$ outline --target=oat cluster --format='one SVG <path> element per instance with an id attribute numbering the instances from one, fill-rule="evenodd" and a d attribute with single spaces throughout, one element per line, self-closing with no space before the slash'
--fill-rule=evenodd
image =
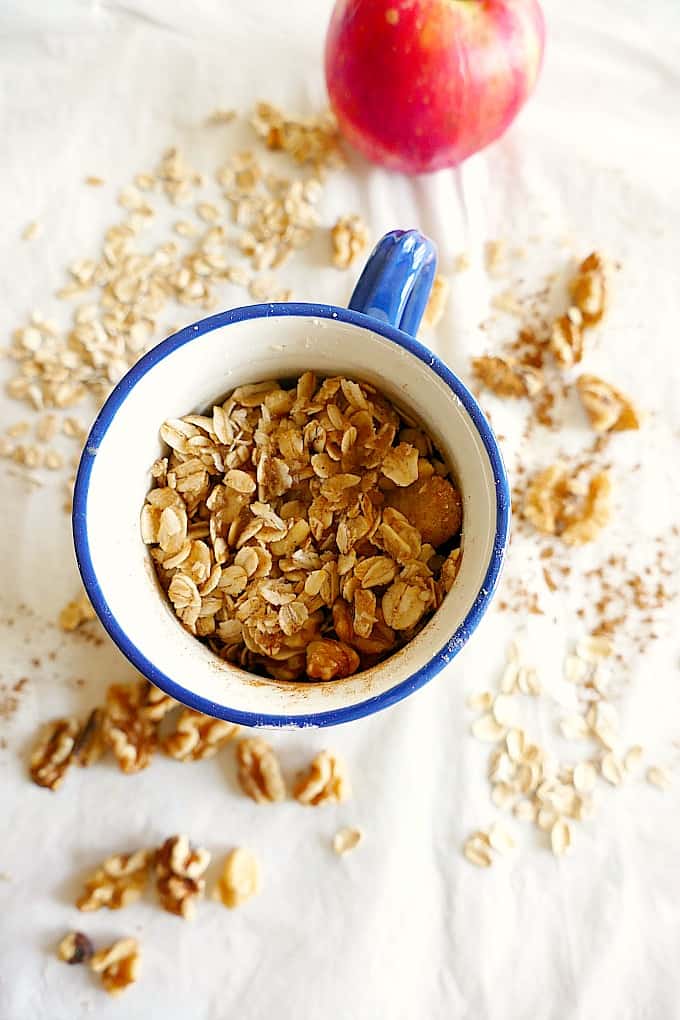
<path id="1" fill-rule="evenodd" d="M 153 483 L 141 515 L 142 538 L 149 546 L 159 579 L 183 626 L 226 660 L 280 680 L 342 678 L 379 661 L 409 641 L 441 603 L 458 570 L 461 502 L 446 467 L 427 435 L 371 385 L 339 377 L 320 380 L 308 371 L 289 389 L 272 380 L 240 387 L 210 414 L 191 414 L 164 422 L 159 433 L 170 452 L 152 466 Z"/>

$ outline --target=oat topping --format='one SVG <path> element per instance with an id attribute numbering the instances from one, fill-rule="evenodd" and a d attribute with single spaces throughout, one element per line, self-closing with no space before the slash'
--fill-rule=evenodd
<path id="1" fill-rule="evenodd" d="M 314 758 L 309 767 L 300 777 L 293 791 L 294 796 L 301 804 L 317 806 L 327 803 L 341 802 L 350 798 L 351 790 L 343 762 L 333 753 L 326 751 L 322 751 Z"/>
<path id="2" fill-rule="evenodd" d="M 277 802 L 285 799 L 286 789 L 278 760 L 271 746 L 260 737 L 250 737 L 239 741 L 237 748 L 238 778 L 243 792 L 258 803 Z"/>
<path id="3" fill-rule="evenodd" d="M 261 889 L 261 870 L 257 858 L 248 850 L 244 848 L 236 848 L 229 853 L 225 859 L 220 877 L 215 890 L 216 896 L 227 908 L 237 908 L 259 893 Z"/>
<path id="4" fill-rule="evenodd" d="M 210 862 L 211 854 L 203 848 L 192 848 L 186 836 L 178 835 L 167 839 L 155 854 L 156 883 L 161 905 L 165 910 L 189 920 L 195 915 L 197 901 L 203 896 L 205 889 L 205 881 L 204 874 Z"/>
<path id="5" fill-rule="evenodd" d="M 226 721 L 210 717 L 190 709 L 183 709 L 177 720 L 174 731 L 165 738 L 162 745 L 164 752 L 178 760 L 198 760 L 211 757 L 238 733 L 239 727 Z"/>
<path id="6" fill-rule="evenodd" d="M 578 379 L 576 385 L 582 403 L 594 430 L 602 433 L 614 431 L 637 430 L 640 426 L 640 417 L 633 403 L 620 391 L 608 383 L 594 375 L 581 375 Z"/>
<path id="7" fill-rule="evenodd" d="M 340 269 L 347 269 L 354 263 L 365 250 L 368 244 L 369 236 L 367 227 L 359 215 L 341 216 L 331 229 L 332 259 L 334 265 Z"/>
<path id="8" fill-rule="evenodd" d="M 112 910 L 122 909 L 140 898 L 146 885 L 149 867 L 153 856 L 153 851 L 143 849 L 131 853 L 114 855 L 106 860 L 86 882 L 83 893 L 75 903 L 80 911 L 95 911 L 105 907 Z"/>
<path id="9" fill-rule="evenodd" d="M 291 390 L 272 380 L 240 387 L 207 415 L 191 414 L 164 422 L 159 433 L 171 451 L 151 468 L 154 483 L 141 513 L 141 531 L 167 595 L 183 626 L 227 661 L 280 680 L 330 680 L 346 677 L 399 649 L 428 620 L 454 582 L 460 554 L 461 499 L 430 439 L 372 386 L 339 377 L 320 380 L 307 371 Z"/>
<path id="10" fill-rule="evenodd" d="M 79 964 L 90 960 L 94 953 L 94 948 L 89 938 L 81 932 L 70 932 L 60 941 L 57 951 L 59 959 L 71 965 Z"/>
<path id="11" fill-rule="evenodd" d="M 112 945 L 95 953 L 90 960 L 90 966 L 95 973 L 99 974 L 104 988 L 110 995 L 118 995 L 138 978 L 141 963 L 139 945 L 136 939 L 129 937 L 117 941 Z"/>
<path id="12" fill-rule="evenodd" d="M 30 776 L 36 784 L 54 790 L 59 787 L 72 761 L 77 736 L 80 728 L 77 720 L 71 717 L 54 720 L 44 727 L 37 744 L 31 755 L 30 762 Z"/>

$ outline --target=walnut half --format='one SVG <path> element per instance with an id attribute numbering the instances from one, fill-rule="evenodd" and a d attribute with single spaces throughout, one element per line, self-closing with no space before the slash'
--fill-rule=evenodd
<path id="1" fill-rule="evenodd" d="M 164 751 L 170 756 L 180 761 L 199 760 L 213 756 L 218 750 L 238 733 L 239 727 L 234 724 L 207 716 L 190 709 L 184 709 L 180 715 L 174 731 L 167 736 L 162 746 Z"/>
<path id="2" fill-rule="evenodd" d="M 162 907 L 169 912 L 187 919 L 193 918 L 196 907 L 196 901 L 203 896 L 205 888 L 204 874 L 210 862 L 211 854 L 203 848 L 192 848 L 186 836 L 177 835 L 167 839 L 156 853 L 155 862 L 157 888 Z"/>
<path id="3" fill-rule="evenodd" d="M 326 803 L 346 801 L 350 796 L 350 786 L 343 763 L 335 754 L 327 751 L 321 751 L 312 761 L 307 771 L 301 775 L 294 790 L 294 796 L 301 804 L 316 806 Z"/>
<path id="4" fill-rule="evenodd" d="M 640 426 L 640 417 L 632 402 L 620 391 L 597 376 L 584 374 L 579 377 L 576 384 L 581 401 L 594 430 L 598 432 L 637 430 Z"/>
<path id="5" fill-rule="evenodd" d="M 270 745 L 260 737 L 242 739 L 237 747 L 238 777 L 243 792 L 258 803 L 277 802 L 285 799 L 286 791 L 279 763 Z"/>
<path id="6" fill-rule="evenodd" d="M 139 945 L 136 939 L 129 937 L 117 941 L 113 944 L 95 953 L 90 960 L 90 965 L 93 971 L 100 975 L 102 983 L 106 991 L 112 995 L 118 995 L 128 986 L 137 980 L 140 967 L 140 954 Z"/>
<path id="7" fill-rule="evenodd" d="M 75 903 L 80 911 L 94 911 L 105 907 L 112 910 L 123 908 L 140 898 L 147 882 L 148 870 L 153 851 L 142 849 L 132 853 L 115 855 L 107 859 L 86 882 L 83 893 Z"/>
<path id="8" fill-rule="evenodd" d="M 53 790 L 57 789 L 63 780 L 64 776 L 72 761 L 77 736 L 80 729 L 78 722 L 74 717 L 56 719 L 45 726 L 30 759 L 30 776 L 36 784 Z"/>

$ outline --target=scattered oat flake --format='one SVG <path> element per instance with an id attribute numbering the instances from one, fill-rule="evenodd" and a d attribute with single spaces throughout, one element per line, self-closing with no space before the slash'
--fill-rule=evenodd
<path id="1" fill-rule="evenodd" d="M 494 697 L 492 693 L 488 691 L 482 691 L 484 692 L 474 693 L 468 696 L 466 700 L 467 707 L 473 710 L 489 711 L 493 703 Z"/>
<path id="2" fill-rule="evenodd" d="M 463 849 L 464 855 L 469 862 L 479 867 L 486 868 L 491 866 L 493 860 L 491 850 L 489 839 L 486 833 L 480 831 L 473 834 L 465 843 Z"/>
<path id="3" fill-rule="evenodd" d="M 350 827 L 345 827 L 337 831 L 333 839 L 333 848 L 336 854 L 343 855 L 355 849 L 363 841 L 363 833 L 361 829 Z"/>
<path id="4" fill-rule="evenodd" d="M 571 827 L 566 819 L 558 818 L 551 827 L 550 832 L 550 838 L 552 851 L 555 856 L 562 856 L 570 849 L 572 841 Z"/>
<path id="5" fill-rule="evenodd" d="M 640 765 L 644 754 L 644 749 L 639 745 L 633 745 L 626 753 L 624 757 L 624 764 L 626 771 L 632 771 Z"/>
<path id="6" fill-rule="evenodd" d="M 488 834 L 489 842 L 492 848 L 502 854 L 509 853 L 516 848 L 516 843 L 511 833 L 500 824 L 496 822 L 491 825 Z"/>
<path id="7" fill-rule="evenodd" d="M 647 770 L 646 777 L 648 783 L 657 787 L 663 790 L 669 790 L 672 784 L 672 778 L 668 770 L 661 766 L 652 766 Z"/>
<path id="8" fill-rule="evenodd" d="M 503 738 L 506 732 L 506 727 L 498 722 L 492 714 L 487 714 L 480 717 L 471 727 L 471 731 L 477 740 L 488 742 L 495 742 Z"/>
<path id="9" fill-rule="evenodd" d="M 33 221 L 25 227 L 22 233 L 22 239 L 28 241 L 37 238 L 42 232 L 42 224 L 37 221 Z"/>
<path id="10" fill-rule="evenodd" d="M 622 762 L 612 751 L 603 756 L 600 766 L 602 775 L 607 781 L 613 785 L 620 785 L 624 777 L 624 767 Z"/>
<path id="11" fill-rule="evenodd" d="M 104 179 L 100 177 L 91 175 L 85 177 L 84 181 L 87 186 L 94 187 L 99 187 L 104 185 L 105 183 Z"/>

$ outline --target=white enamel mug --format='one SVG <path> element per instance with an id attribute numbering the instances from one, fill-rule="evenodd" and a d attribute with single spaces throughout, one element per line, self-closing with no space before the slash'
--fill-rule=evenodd
<path id="1" fill-rule="evenodd" d="M 436 356 L 414 338 L 433 280 L 437 257 L 432 243 L 415 231 L 392 231 L 374 249 L 347 308 L 303 303 L 260 304 L 234 309 L 206 318 L 163 341 L 136 363 L 111 394 L 95 422 L 82 455 L 74 492 L 73 529 L 78 565 L 91 602 L 113 641 L 142 674 L 177 700 L 201 712 L 250 726 L 325 726 L 356 719 L 396 703 L 435 677 L 465 644 L 488 607 L 499 576 L 508 536 L 511 497 L 500 453 L 490 427 L 470 392 Z M 284 682 L 255 676 L 219 658 L 181 626 L 158 583 L 149 553 L 140 536 L 140 514 L 150 483 L 149 467 L 161 452 L 158 427 L 165 419 L 207 409 L 237 386 L 272 378 L 291 379 L 310 369 L 322 376 L 340 375 L 370 382 L 422 423 L 453 470 L 463 498 L 462 562 L 454 585 L 435 614 L 413 640 L 386 661 L 347 678 L 324 682 Z"/>

